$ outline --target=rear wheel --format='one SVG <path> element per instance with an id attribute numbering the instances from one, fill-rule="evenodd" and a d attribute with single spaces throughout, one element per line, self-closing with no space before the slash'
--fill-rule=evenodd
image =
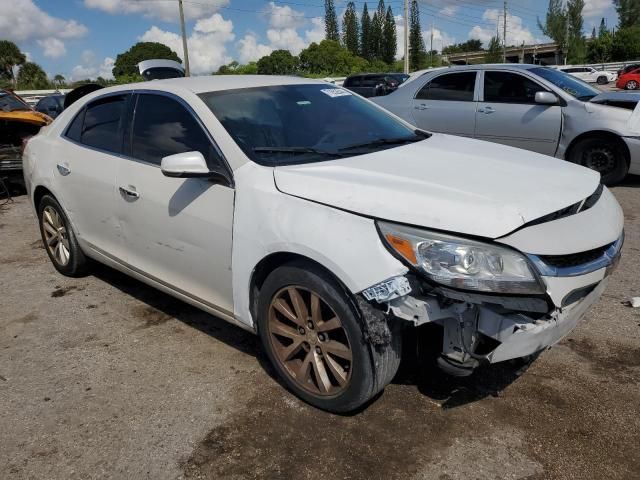
<path id="1" fill-rule="evenodd" d="M 40 229 L 43 242 L 48 255 L 55 268 L 64 275 L 74 277 L 82 276 L 86 273 L 88 261 L 78 244 L 75 234 L 66 215 L 56 199 L 49 195 L 45 195 L 41 200 L 38 208 Z"/>
<path id="2" fill-rule="evenodd" d="M 258 303 L 258 330 L 265 350 L 279 376 L 291 391 L 307 402 L 321 409 L 334 412 L 348 412 L 360 407 L 386 386 L 397 370 L 400 359 L 399 335 L 394 336 L 392 344 L 374 348 L 366 341 L 359 315 L 346 293 L 328 274 L 313 265 L 301 263 L 291 263 L 278 268 L 269 275 L 262 286 Z"/>
<path id="3" fill-rule="evenodd" d="M 605 76 L 599 76 L 597 79 L 597 84 L 600 85 L 606 85 L 608 82 L 609 84 L 607 77 Z"/>
<path id="4" fill-rule="evenodd" d="M 637 81 L 633 80 L 630 80 L 626 83 L 625 88 L 625 89 L 630 90 L 634 90 L 638 89 L 639 85 Z"/>
<path id="5" fill-rule="evenodd" d="M 571 162 L 579 164 L 597 171 L 601 174 L 602 183 L 609 185 L 616 184 L 623 180 L 627 173 L 628 169 L 628 165 L 625 153 L 619 141 L 605 137 L 593 137 L 580 140 L 572 149 L 569 156 Z"/>

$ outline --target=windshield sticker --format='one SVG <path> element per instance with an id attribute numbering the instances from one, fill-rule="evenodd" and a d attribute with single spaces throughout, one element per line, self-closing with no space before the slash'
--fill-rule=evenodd
<path id="1" fill-rule="evenodd" d="M 311 105 L 311 102 L 307 100 L 303 101 L 296 101 L 297 105 Z"/>
<path id="2" fill-rule="evenodd" d="M 322 89 L 321 92 L 333 98 L 344 96 L 352 96 L 351 92 L 348 91 L 344 89 L 338 88 L 332 88 L 328 89 Z"/>

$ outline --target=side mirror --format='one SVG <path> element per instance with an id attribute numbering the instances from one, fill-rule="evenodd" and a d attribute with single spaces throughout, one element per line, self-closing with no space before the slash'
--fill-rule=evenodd
<path id="1" fill-rule="evenodd" d="M 538 91 L 535 95 L 535 101 L 537 104 L 548 105 L 558 105 L 558 99 L 556 95 L 550 92 L 544 91 Z"/>
<path id="2" fill-rule="evenodd" d="M 164 176 L 175 178 L 206 178 L 214 182 L 231 187 L 233 183 L 226 171 L 222 169 L 210 170 L 202 154 L 198 151 L 194 151 L 171 155 L 161 159 L 161 170 Z"/>

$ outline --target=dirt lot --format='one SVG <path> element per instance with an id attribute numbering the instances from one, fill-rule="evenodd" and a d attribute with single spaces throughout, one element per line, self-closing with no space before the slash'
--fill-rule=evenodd
<path id="1" fill-rule="evenodd" d="M 640 312 L 622 304 L 630 295 L 640 296 L 640 177 L 614 189 L 625 210 L 627 239 L 622 261 L 601 301 L 566 341 L 547 352 L 520 378 L 504 367 L 495 367 L 462 382 L 420 373 L 409 360 L 396 380 L 370 407 L 352 416 L 332 416 L 304 405 L 277 384 L 253 336 L 102 266 L 85 279 L 66 279 L 55 272 L 42 249 L 36 223 L 24 196 L 0 210 L 0 478 L 195 478 L 240 479 L 248 478 L 329 479 L 627 479 L 640 477 Z"/>

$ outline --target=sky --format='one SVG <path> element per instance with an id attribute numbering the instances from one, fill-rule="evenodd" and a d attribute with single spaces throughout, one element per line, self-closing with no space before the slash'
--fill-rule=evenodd
<path id="1" fill-rule="evenodd" d="M 70 80 L 101 77 L 111 78 L 111 68 L 117 55 L 139 41 L 155 41 L 167 44 L 182 58 L 182 51 L 177 0 L 0 0 L 0 38 L 14 41 L 34 61 L 41 65 L 50 77 L 60 73 Z M 295 55 L 312 42 L 324 39 L 324 0 L 184 0 L 192 74 L 210 74 L 220 66 L 234 60 L 244 63 L 258 59 L 276 49 L 288 49 Z M 444 46 L 474 38 L 480 39 L 486 45 L 497 28 L 503 28 L 502 0 L 420 0 L 421 20 L 426 45 L 429 50 L 433 24 L 433 49 L 440 50 Z M 549 41 L 538 28 L 536 18 L 544 18 L 548 0 L 508 0 L 507 27 L 507 44 L 517 44 Z M 590 35 L 593 26 L 597 26 L 603 16 L 610 27 L 615 27 L 617 19 L 611 0 L 585 0 L 585 34 Z M 398 25 L 398 57 L 402 49 L 402 0 L 386 0 L 386 5 L 391 6 Z M 334 0 L 338 17 L 342 17 L 348 0 Z M 366 2 L 371 13 L 377 6 L 378 0 Z M 357 0 L 356 9 L 361 12 L 365 0 Z"/>

